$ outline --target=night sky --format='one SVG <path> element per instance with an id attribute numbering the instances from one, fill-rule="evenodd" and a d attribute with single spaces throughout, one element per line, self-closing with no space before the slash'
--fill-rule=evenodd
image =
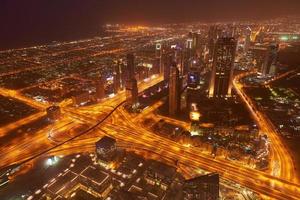
<path id="1" fill-rule="evenodd" d="M 95 36 L 101 32 L 101 24 L 106 23 L 118 23 L 141 24 L 145 25 L 150 24 L 174 22 L 193 21 L 197 20 L 206 21 L 231 20 L 238 19 L 262 19 L 289 14 L 295 14 L 300 13 L 300 0 L 199 0 L 95 0 L 0 0 L 0 49 L 14 48 L 39 44 L 48 43 L 54 40 L 71 40 Z"/>

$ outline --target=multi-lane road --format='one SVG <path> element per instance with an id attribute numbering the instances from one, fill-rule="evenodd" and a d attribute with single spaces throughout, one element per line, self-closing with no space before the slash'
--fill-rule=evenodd
<path id="1" fill-rule="evenodd" d="M 298 182 L 296 175 L 295 170 L 294 164 L 290 154 L 284 144 L 281 140 L 276 130 L 273 125 L 264 114 L 257 109 L 254 103 L 249 96 L 245 93 L 243 89 L 243 85 L 239 81 L 240 79 L 252 73 L 244 73 L 236 76 L 233 82 L 234 87 L 238 94 L 241 98 L 258 124 L 262 133 L 267 135 L 271 142 L 271 167 L 277 165 L 278 167 L 274 169 L 271 173 L 283 179 L 293 182 Z"/>
<path id="2" fill-rule="evenodd" d="M 154 113 L 157 107 L 162 104 L 159 102 L 145 109 L 142 113 L 133 115 L 129 113 L 121 106 L 126 98 L 124 90 L 120 92 L 111 98 L 107 98 L 96 104 L 79 108 L 70 107 L 68 100 L 60 104 L 63 115 L 62 119 L 55 123 L 48 125 L 40 130 L 29 135 L 25 135 L 14 138 L 0 147 L 0 153 L 1 159 L 0 168 L 25 161 L 34 158 L 42 153 L 49 154 L 70 154 L 80 152 L 93 151 L 95 142 L 104 135 L 108 135 L 114 138 L 127 149 L 142 153 L 145 152 L 170 160 L 174 160 L 174 164 L 178 164 L 194 168 L 199 168 L 213 172 L 217 172 L 225 179 L 235 182 L 274 199 L 300 199 L 300 187 L 295 175 L 295 170 L 292 159 L 273 126 L 265 115 L 256 109 L 255 105 L 243 90 L 243 86 L 239 80 L 250 74 L 246 73 L 237 76 L 234 80 L 233 83 L 235 89 L 259 125 L 261 132 L 267 134 L 271 142 L 271 166 L 278 164 L 279 167 L 269 172 L 264 172 L 238 165 L 222 158 L 213 158 L 206 154 L 202 154 L 197 148 L 185 146 L 168 139 L 155 134 L 143 126 L 142 121 L 145 117 L 152 117 L 154 120 L 163 119 L 182 126 L 188 128 L 186 123 L 173 119 L 160 116 Z M 40 111 L 38 113 L 1 128 L 0 129 L 0 137 L 4 136 L 16 128 L 28 123 L 36 120 L 45 115 L 45 109 L 50 105 L 37 102 L 24 96 L 17 91 L 0 88 L 1 95 L 17 99 L 35 108 Z M 148 81 L 139 82 L 139 91 L 143 91 L 163 80 L 163 76 L 157 76 Z M 124 52 L 122 48 L 115 51 L 110 50 L 102 53 L 107 54 Z"/>
<path id="3" fill-rule="evenodd" d="M 102 135 L 108 135 L 115 138 L 121 143 L 126 143 L 129 150 L 144 152 L 149 152 L 174 161 L 174 163 L 180 163 L 181 166 L 187 166 L 195 168 L 201 168 L 210 171 L 220 173 L 223 178 L 236 182 L 255 191 L 275 199 L 300 199 L 300 187 L 292 178 L 293 168 L 287 156 L 281 157 L 281 154 L 284 149 L 277 149 L 273 159 L 281 158 L 280 173 L 280 177 L 275 177 L 270 174 L 235 164 L 229 161 L 220 159 L 215 159 L 207 155 L 203 155 L 195 148 L 189 148 L 163 137 L 154 134 L 139 123 L 142 118 L 151 114 L 155 109 L 151 106 L 146 109 L 141 113 L 135 116 L 128 113 L 121 105 L 111 114 L 111 112 L 116 106 L 121 104 L 126 98 L 124 92 L 121 92 L 114 97 L 107 99 L 98 104 L 76 109 L 68 107 L 63 108 L 66 117 L 54 125 L 47 127 L 39 132 L 30 137 L 25 137 L 23 141 L 17 141 L 10 146 L 8 150 L 1 151 L 2 165 L 14 164 L 20 161 L 25 160 L 42 152 L 47 148 L 51 148 L 50 153 L 61 154 L 65 154 L 83 151 L 89 151 L 94 149 L 94 144 Z M 70 129 L 81 124 L 88 124 L 92 125 L 100 121 L 102 117 L 108 114 L 112 115 L 99 125 L 87 133 L 55 148 L 56 140 L 49 140 L 49 134 L 50 130 L 56 130 L 64 132 L 63 130 Z M 161 75 L 147 82 L 141 82 L 138 90 L 142 91 L 156 84 L 162 80 Z M 272 137 L 272 133 L 268 132 L 273 129 L 264 128 L 263 131 L 268 134 L 273 144 L 278 148 L 283 148 L 278 137 Z M 57 141 L 64 141 L 76 136 L 76 132 L 71 135 L 67 134 L 57 136 Z M 236 78 L 234 84 L 239 93 L 244 95 L 237 79 Z M 245 101 L 248 97 L 244 96 L 244 102 L 251 105 L 248 101 Z M 263 128 L 263 120 L 261 120 L 259 125 Z"/>

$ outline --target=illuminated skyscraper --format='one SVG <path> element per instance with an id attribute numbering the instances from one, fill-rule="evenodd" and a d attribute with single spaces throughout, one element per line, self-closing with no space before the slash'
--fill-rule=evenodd
<path id="1" fill-rule="evenodd" d="M 200 98 L 200 75 L 198 71 L 189 71 L 187 78 L 187 83 L 186 100 L 187 107 L 190 111 L 191 107 L 191 106 L 194 102 L 194 104 L 198 103 L 198 102 Z"/>
<path id="2" fill-rule="evenodd" d="M 187 44 L 187 48 L 189 48 L 195 50 L 199 48 L 200 48 L 201 44 L 201 37 L 200 33 L 196 32 L 190 32 L 188 35 Z"/>
<path id="3" fill-rule="evenodd" d="M 113 85 L 114 83 L 114 93 L 118 93 L 118 92 L 120 89 L 121 79 L 121 75 L 120 62 L 118 61 L 116 65 L 114 67 L 114 80 Z"/>
<path id="4" fill-rule="evenodd" d="M 268 48 L 266 54 L 262 70 L 262 75 L 265 76 L 270 75 L 274 75 L 276 72 L 276 66 L 278 51 L 278 45 L 276 44 L 270 44 Z"/>
<path id="5" fill-rule="evenodd" d="M 180 108 L 180 88 L 181 90 L 180 82 L 179 71 L 176 65 L 176 63 L 173 63 L 170 69 L 169 88 L 169 113 L 170 115 L 174 115 L 177 114 Z"/>
<path id="6" fill-rule="evenodd" d="M 218 39 L 215 45 L 213 59 L 213 65 L 211 75 L 211 79 L 209 91 L 209 97 L 224 98 L 231 96 L 232 85 L 233 71 L 234 63 L 236 48 L 237 43 L 235 39 L 231 37 L 223 37 Z"/>
<path id="7" fill-rule="evenodd" d="M 135 106 L 138 102 L 138 92 L 137 81 L 135 77 L 135 72 L 134 55 L 132 54 L 127 54 L 127 74 L 126 87 L 126 100 L 131 106 Z"/>
<path id="8" fill-rule="evenodd" d="M 164 76 L 164 80 L 168 80 L 170 77 L 170 68 L 173 61 L 173 57 L 172 53 L 168 52 L 169 53 L 164 53 L 162 56 L 163 70 Z"/>
<path id="9" fill-rule="evenodd" d="M 126 82 L 126 99 L 127 103 L 128 103 L 133 107 L 137 105 L 138 101 L 138 93 L 137 80 L 134 78 L 132 79 L 131 80 Z"/>
<path id="10" fill-rule="evenodd" d="M 99 100 L 103 99 L 105 96 L 105 92 L 104 83 L 105 83 L 102 77 L 100 77 L 96 84 L 96 99 Z"/>
<path id="11" fill-rule="evenodd" d="M 249 49 L 251 42 L 251 29 L 249 28 L 247 28 L 245 35 L 244 50 L 245 53 L 247 53 Z"/>
<path id="12" fill-rule="evenodd" d="M 132 80 L 135 76 L 135 70 L 134 59 L 134 55 L 132 54 L 127 54 L 127 80 Z"/>
<path id="13" fill-rule="evenodd" d="M 219 29 L 217 25 L 213 25 L 209 28 L 208 35 L 208 43 L 209 57 L 211 58 L 213 57 L 213 53 L 216 40 L 218 39 L 221 34 L 221 30 Z"/>
<path id="14" fill-rule="evenodd" d="M 163 68 L 162 70 L 163 66 L 162 51 L 162 47 L 161 43 L 157 43 L 155 47 L 155 64 L 157 67 L 157 71 L 159 74 L 163 73 Z"/>

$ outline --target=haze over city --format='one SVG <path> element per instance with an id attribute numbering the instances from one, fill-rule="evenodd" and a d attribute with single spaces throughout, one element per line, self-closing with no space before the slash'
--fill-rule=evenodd
<path id="1" fill-rule="evenodd" d="M 120 23 L 142 25 L 147 25 L 161 23 L 191 22 L 195 21 L 210 22 L 252 19 L 268 19 L 285 15 L 297 15 L 300 9 L 299 1 L 295 0 L 278 0 L 274 1 L 270 0 L 228 0 L 224 1 L 216 0 L 166 0 L 162 1 L 158 0 L 147 1 L 141 0 L 127 0 L 123 1 L 115 0 L 57 0 L 51 1 L 41 0 L 29 0 L 25 1 L 17 0 L 0 0 L 0 21 L 2 25 L 0 35 L 0 49 L 15 48 L 47 43 L 54 41 L 72 40 L 92 37 L 98 35 L 102 32 L 101 25 L 108 23 Z"/>
<path id="2" fill-rule="evenodd" d="M 0 4 L 0 151 L 0 200 L 24 199 L 29 200 L 69 199 L 74 200 L 133 200 L 137 199 L 156 200 L 299 200 L 300 194 L 300 2 L 293 0 L 279 1 L 263 0 L 229 0 L 225 1 L 183 0 L 146 1 L 138 0 L 30 0 L 26 1 L 2 0 Z"/>

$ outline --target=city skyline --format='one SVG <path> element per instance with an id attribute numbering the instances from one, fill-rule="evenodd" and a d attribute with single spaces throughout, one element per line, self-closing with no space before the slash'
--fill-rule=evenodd
<path id="1" fill-rule="evenodd" d="M 296 1 L 244 1 L 229 0 L 225 2 L 215 1 L 151 1 L 147 2 L 134 0 L 121 1 L 76 1 L 28 2 L 21 4 L 14 0 L 1 2 L 5 9 L 15 7 L 15 13 L 1 12 L 9 19 L 0 35 L 1 42 L 0 63 L 0 199 L 49 200 L 53 199 L 88 200 L 219 200 L 223 199 L 246 200 L 300 200 L 300 16 L 293 15 L 298 6 Z M 257 6 L 256 17 L 246 16 L 253 13 Z"/>
<path id="2" fill-rule="evenodd" d="M 272 19 L 275 17 L 290 15 L 297 15 L 300 8 L 300 3 L 296 0 L 280 0 L 275 2 L 271 0 L 254 0 L 240 1 L 236 0 L 222 1 L 215 0 L 211 1 L 201 0 L 202 1 L 189 0 L 145 1 L 135 0 L 115 1 L 106 0 L 102 1 L 92 0 L 82 1 L 78 0 L 46 1 L 32 0 L 24 2 L 17 0 L 2 0 L 0 3 L 0 22 L 2 26 L 0 34 L 0 50 L 25 47 L 50 43 L 53 41 L 66 41 L 82 39 L 97 36 L 101 36 L 103 33 L 101 26 L 107 23 L 122 23 L 136 25 L 149 25 L 165 23 L 188 22 L 200 21 L 203 22 L 215 22 L 222 21 L 247 20 Z"/>

